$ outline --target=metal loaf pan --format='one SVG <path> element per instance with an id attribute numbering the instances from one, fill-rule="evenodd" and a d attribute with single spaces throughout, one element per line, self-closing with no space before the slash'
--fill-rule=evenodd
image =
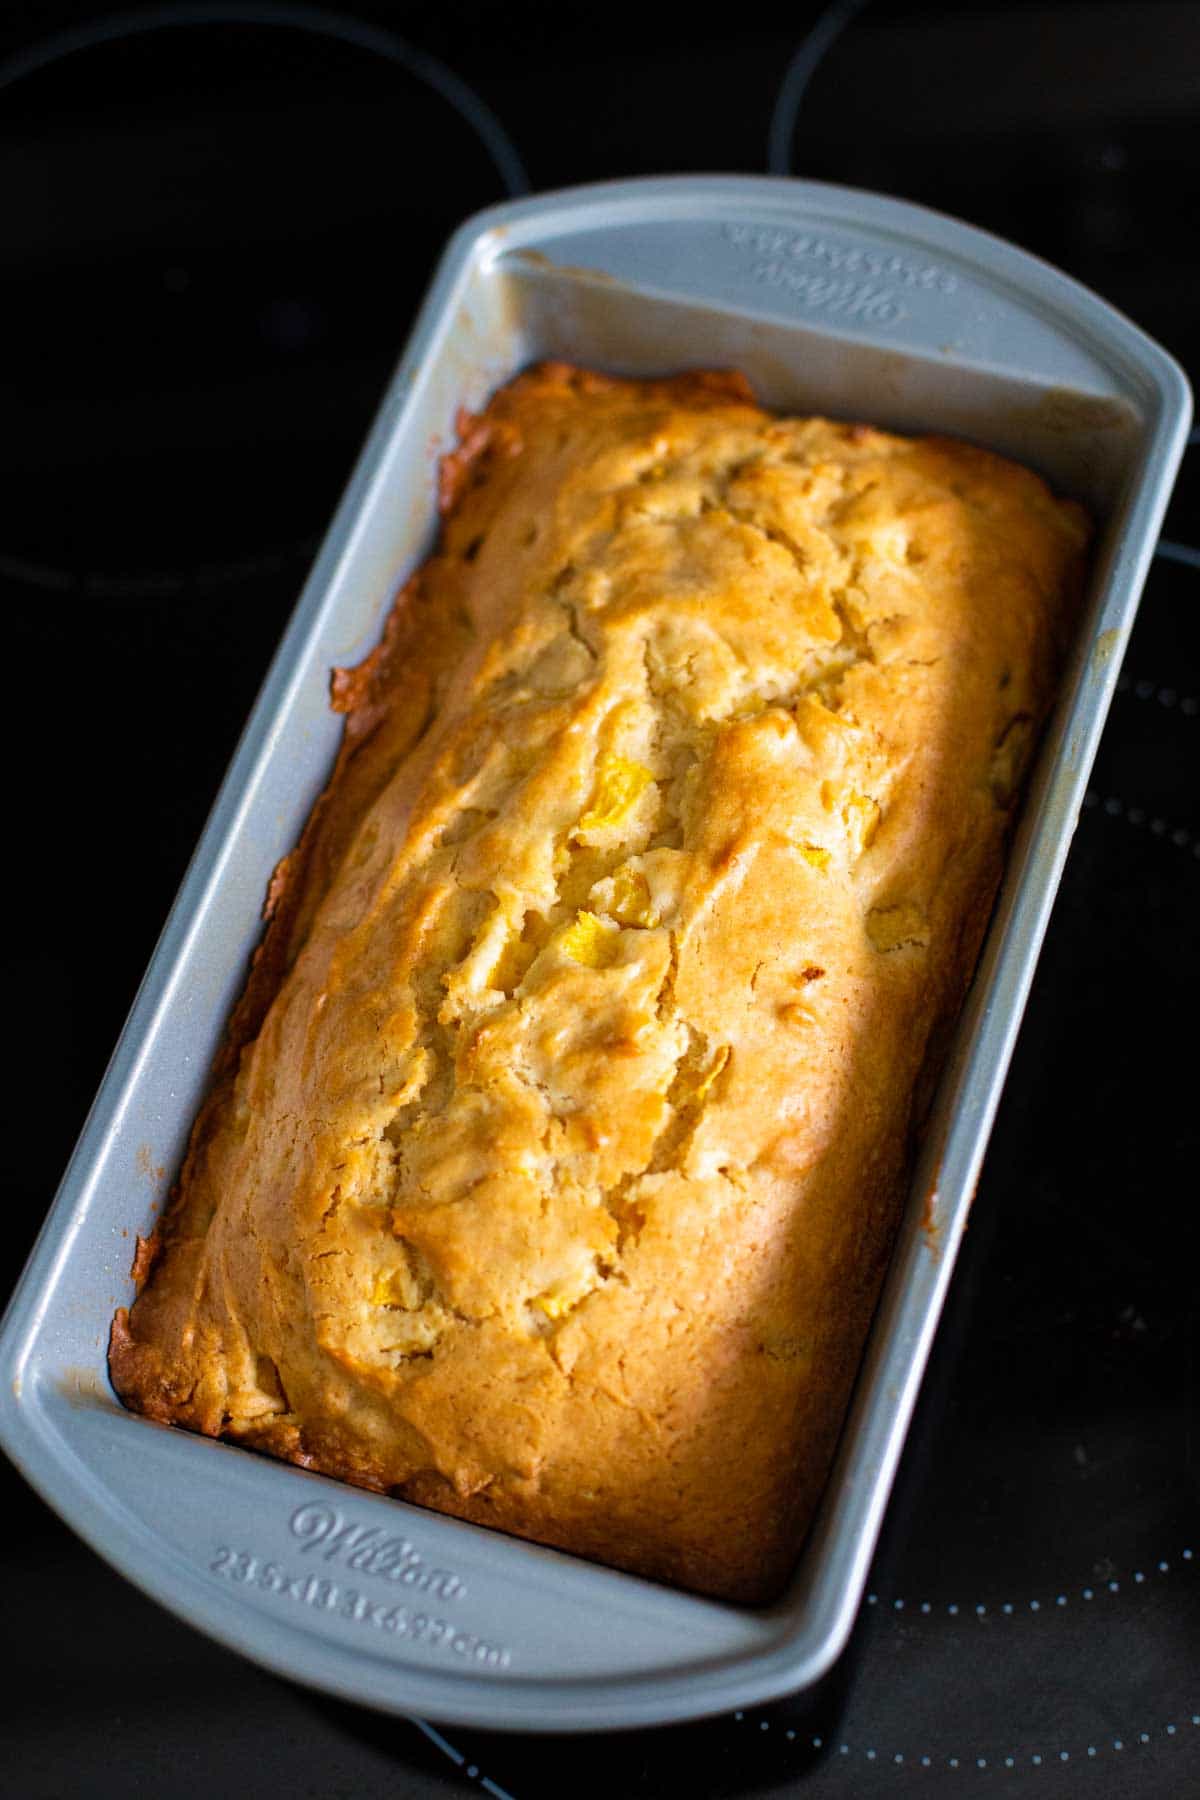
<path id="1" fill-rule="evenodd" d="M 261 694 L 0 1338 L 0 1439 L 30 1480 L 93 1547 L 148 1593 L 212 1636 L 280 1672 L 372 1706 L 478 1726 L 566 1731 L 657 1724 L 765 1701 L 816 1679 L 838 1656 L 853 1620 L 971 1199 L 1038 952 L 1191 413 L 1187 384 L 1172 360 L 1106 304 L 1045 265 L 955 221 L 871 194 L 777 179 L 685 177 L 597 186 L 505 205 L 469 221 L 452 241 Z M 435 454 L 451 444 L 457 408 L 474 408 L 520 366 L 548 356 L 635 374 L 727 365 L 746 371 L 768 405 L 964 436 L 1018 457 L 1088 504 L 1101 525 L 1085 615 L 1041 753 L 987 944 L 945 1073 L 833 1475 L 786 1598 L 768 1610 L 744 1611 L 672 1591 L 126 1414 L 109 1389 L 104 1356 L 113 1308 L 132 1299 L 132 1236 L 148 1230 L 179 1163 L 224 1021 L 244 979 L 270 871 L 295 840 L 332 764 L 340 728 L 327 703 L 329 668 L 355 662 L 374 644 L 397 587 L 434 539 Z"/>

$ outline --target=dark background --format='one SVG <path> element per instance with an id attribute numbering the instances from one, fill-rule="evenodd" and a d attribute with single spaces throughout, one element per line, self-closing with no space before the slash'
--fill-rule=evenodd
<path id="1" fill-rule="evenodd" d="M 326 13 L 318 35 L 284 7 L 135 8 L 101 32 L 91 5 L 10 5 L 0 16 L 0 593 L 5 631 L 7 918 L 0 944 L 11 1056 L 3 1157 L 6 1281 L 14 1279 L 49 1201 L 238 734 L 444 239 L 461 218 L 527 179 L 533 189 L 638 172 L 766 169 L 769 125 L 788 63 L 814 26 L 829 41 L 782 142 L 793 172 L 882 190 L 949 211 L 1039 252 L 1112 300 L 1198 371 L 1200 8 L 1190 4 L 877 5 L 769 10 L 441 3 Z M 21 1650 L 0 1699 L 0 1792 L 17 1796 L 425 1796 L 480 1790 L 559 1800 L 589 1777 L 617 1796 L 927 1794 L 1178 1796 L 1200 1792 L 1200 1449 L 1197 1437 L 1197 902 L 1200 897 L 1200 627 L 1200 538 L 1198 449 L 1185 467 L 1148 589 L 1065 879 L 934 1360 L 852 1648 L 822 1689 L 743 1718 L 607 1740 L 512 1739 L 447 1729 L 447 1740 L 304 1693 L 212 1646 L 111 1575 L 4 1467 L 0 1574 L 7 1638 Z M 346 39 L 383 26 L 455 72 L 493 112 L 510 147 L 496 163 L 466 112 L 433 90 L 405 50 Z"/>

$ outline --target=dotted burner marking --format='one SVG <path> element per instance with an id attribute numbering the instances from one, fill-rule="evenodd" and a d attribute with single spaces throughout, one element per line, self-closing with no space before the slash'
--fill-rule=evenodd
<path id="1" fill-rule="evenodd" d="M 935 1604 L 925 1599 L 917 1605 L 901 1597 L 883 1602 L 877 1593 L 871 1592 L 866 1597 L 866 1604 L 871 1607 L 889 1604 L 894 1611 L 901 1611 L 910 1605 L 922 1615 L 929 1616 L 944 1609 L 947 1616 L 958 1617 L 965 1607 L 956 1601 Z M 1018 1605 L 1008 1600 L 999 1605 L 980 1602 L 966 1604 L 965 1610 L 981 1618 L 991 1612 L 1011 1618 L 1018 1611 L 1036 1613 L 1042 1609 L 1043 1601 L 1035 1597 Z M 1117 1594 L 1121 1587 L 1120 1578 L 1110 1578 L 1098 1584 L 1100 1591 Z M 1169 1574 L 1173 1566 L 1169 1559 L 1161 1558 L 1153 1566 L 1152 1573 L 1163 1575 Z M 1097 1587 L 1088 1585 L 1078 1589 L 1078 1597 L 1086 1602 L 1096 1598 Z M 1070 1602 L 1070 1593 L 1060 1592 L 1054 1596 L 1053 1605 L 1064 1609 Z M 1180 1552 L 1180 1563 L 1191 1563 L 1197 1560 L 1193 1548 L 1187 1547 Z M 1143 1585 L 1147 1578 L 1145 1569 L 1132 1570 L 1132 1582 Z"/>
<path id="2" fill-rule="evenodd" d="M 1166 710 L 1178 709 L 1183 716 L 1194 717 L 1200 714 L 1200 697 L 1192 695 L 1180 695 L 1176 688 L 1144 678 L 1135 679 L 1123 672 L 1118 678 L 1117 693 L 1143 701 L 1155 701 Z"/>
<path id="3" fill-rule="evenodd" d="M 1200 861 L 1200 838 L 1187 828 L 1175 825 L 1158 815 L 1150 816 L 1142 806 L 1128 804 L 1118 796 L 1101 797 L 1095 790 L 1090 789 L 1085 793 L 1083 805 L 1086 810 L 1101 809 L 1106 816 L 1120 818 L 1136 829 L 1146 826 L 1152 835 L 1162 838 L 1177 848 L 1191 853 L 1192 857 Z"/>
<path id="4" fill-rule="evenodd" d="M 410 1716 L 409 1721 L 415 1727 L 460 1769 L 467 1778 L 478 1783 L 481 1788 L 493 1796 L 495 1800 L 515 1800 L 515 1796 L 482 1773 L 477 1765 L 468 1762 L 467 1758 L 439 1732 L 426 1721 Z"/>
<path id="5" fill-rule="evenodd" d="M 887 1760 L 896 1767 L 913 1762 L 924 1768 L 940 1766 L 956 1770 L 968 1766 L 984 1772 L 992 1765 L 1012 1769 L 1021 1764 L 1039 1768 L 1048 1761 L 1066 1764 L 1078 1756 L 1093 1760 L 1104 1753 L 1120 1753 L 1130 1744 L 1149 1745 L 1158 1737 L 1178 1738 L 1181 1724 L 1171 1720 L 1122 1736 L 1116 1735 L 1103 1744 L 1090 1743 L 1051 1751 L 1013 1750 L 1002 1758 L 899 1750 L 882 1750 L 871 1744 L 860 1749 L 844 1741 L 837 1746 L 837 1754 L 871 1763 Z M 517 1800 L 515 1796 L 484 1775 L 436 1729 L 423 1720 L 411 1718 L 413 1724 L 466 1775 L 497 1800 Z M 981 1618 L 991 1613 L 1013 1618 L 1017 1612 L 1035 1614 L 1043 1611 L 1043 1602 L 1035 1597 L 1020 1603 L 968 1603 L 965 1611 Z M 1121 1592 L 1122 1579 L 1116 1577 L 1077 1589 L 1077 1598 L 1088 1603 L 1100 1594 Z M 771 1732 L 773 1722 L 768 1718 L 755 1718 L 743 1709 L 733 1712 L 730 1722 L 756 1724 L 761 1733 Z M 1176 1565 L 1165 1556 L 1148 1566 L 1151 1574 L 1168 1575 Z M 1193 1564 L 1198 1558 L 1190 1545 L 1179 1552 L 1179 1564 Z M 959 1617 L 965 1609 L 958 1601 L 943 1604 L 947 1617 Z M 1187 1730 L 1200 1728 L 1200 1710 L 1186 1715 L 1184 1725 Z M 1073 1595 L 1065 1592 L 1054 1595 L 1053 1607 L 1066 1608 Z M 1133 1585 L 1145 1585 L 1147 1568 L 1130 1572 Z M 933 1614 L 935 1606 L 927 1600 L 912 1608 L 927 1617 Z M 890 1601 L 891 1610 L 903 1611 L 909 1604 L 901 1596 Z M 826 1744 L 820 1734 L 808 1739 L 813 1750 L 820 1751 Z M 796 1742 L 796 1729 L 785 1728 L 780 1734 L 786 1742 Z M 867 1606 L 880 1606 L 880 1597 L 875 1592 L 867 1595 Z"/>
<path id="6" fill-rule="evenodd" d="M 959 1754 L 901 1751 L 881 1751 L 876 1746 L 856 1747 L 844 1741 L 837 1746 L 839 1755 L 872 1763 L 889 1761 L 896 1766 L 913 1763 L 925 1768 L 941 1766 L 954 1770 L 966 1767 L 985 1771 L 991 1766 L 1002 1766 L 1011 1769 L 1023 1764 L 1033 1767 L 1041 1767 L 1048 1763 L 1066 1764 L 1079 1757 L 1094 1759 L 1107 1752 L 1119 1753 L 1134 1744 L 1148 1746 L 1158 1737 L 1177 1738 L 1181 1727 L 1174 1721 L 1169 1721 L 1150 1730 L 1140 1730 L 1125 1737 L 1115 1736 L 1103 1744 L 1089 1743 L 1082 1747 L 1036 1750 L 1022 1749 L 1007 1753 L 1002 1758 Z M 1192 1712 L 1186 1721 L 1191 1728 L 1200 1728 L 1200 1712 Z M 823 1740 L 814 1736 L 810 1741 L 815 1749 L 821 1749 Z M 742 1711 L 732 1715 L 737 1722 L 747 1718 Z M 768 1722 L 760 1722 L 760 1729 L 768 1729 Z M 794 1738 L 795 1732 L 787 1731 L 787 1738 Z"/>

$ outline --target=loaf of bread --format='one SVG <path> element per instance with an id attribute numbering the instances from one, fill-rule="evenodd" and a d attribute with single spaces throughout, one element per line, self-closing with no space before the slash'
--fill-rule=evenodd
<path id="1" fill-rule="evenodd" d="M 266 933 L 162 1228 L 138 1250 L 139 1296 L 111 1333 L 111 1379 L 129 1407 L 430 1507 L 710 1595 L 756 1604 L 780 1592 L 824 1486 L 906 1189 L 914 1131 L 979 949 L 1024 768 L 1051 696 L 1088 536 L 1083 515 L 1018 466 L 965 444 L 764 412 L 737 376 L 626 382 L 555 365 L 530 370 L 496 395 L 442 466 L 442 541 L 399 596 L 378 651 L 332 684 L 346 723 L 339 763 L 299 845 L 272 882 Z"/>

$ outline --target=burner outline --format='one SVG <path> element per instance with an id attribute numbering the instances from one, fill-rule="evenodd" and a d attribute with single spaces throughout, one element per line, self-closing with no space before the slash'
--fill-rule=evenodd
<path id="1" fill-rule="evenodd" d="M 1154 699 L 1168 711 L 1177 707 L 1183 716 L 1194 717 L 1200 714 L 1200 697 L 1193 695 L 1179 695 L 1178 690 L 1146 678 L 1134 679 L 1123 671 L 1118 678 L 1117 694 L 1125 694 L 1142 701 Z"/>
<path id="2" fill-rule="evenodd" d="M 768 133 L 767 167 L 770 173 L 785 175 L 792 174 L 791 150 L 799 111 L 809 86 L 826 56 L 846 30 L 866 8 L 871 0 L 832 0 L 816 21 L 793 55 L 786 70 L 772 111 Z"/>
<path id="3" fill-rule="evenodd" d="M 81 25 L 50 33 L 0 59 L 0 92 L 76 53 L 168 29 L 227 24 L 287 29 L 341 43 L 392 62 L 445 100 L 472 129 L 486 150 L 510 198 L 530 192 L 529 178 L 512 138 L 485 100 L 448 65 L 386 27 L 298 0 L 183 0 L 138 12 L 116 11 Z M 0 555 L 0 573 L 27 586 L 58 591 L 106 591 L 129 588 L 169 596 L 194 577 L 191 571 L 153 571 L 133 578 L 92 573 L 81 574 L 22 558 Z M 310 559 L 321 539 L 310 538 L 218 565 L 208 576 L 216 585 L 225 585 L 283 565 L 294 557 Z"/>
<path id="4" fill-rule="evenodd" d="M 1090 811 L 1100 808 L 1105 816 L 1122 819 L 1136 830 L 1148 822 L 1150 834 L 1170 842 L 1175 847 L 1190 852 L 1195 859 L 1200 860 L 1200 836 L 1186 827 L 1175 826 L 1159 815 L 1148 817 L 1145 809 L 1135 804 L 1131 805 L 1115 795 L 1106 796 L 1101 803 L 1099 792 L 1089 788 L 1084 794 L 1083 809 Z"/>
<path id="5" fill-rule="evenodd" d="M 1121 1582 L 1118 1578 L 1103 1578 L 1079 1589 L 1079 1597 L 1090 1602 L 1101 1589 L 1114 1594 L 1120 1591 Z M 967 1610 L 980 1617 L 997 1612 L 1007 1617 L 1016 1615 L 1016 1603 L 1007 1601 L 999 1605 L 983 1603 L 968 1604 Z M 910 1607 L 924 1616 L 930 1616 L 935 1610 L 935 1604 L 927 1600 L 920 1602 L 919 1606 L 901 1597 L 890 1601 L 891 1611 L 903 1611 Z M 889 1603 L 876 1592 L 868 1592 L 865 1601 L 866 1606 L 888 1609 Z M 1173 1566 L 1167 1558 L 1160 1558 L 1153 1564 L 1152 1573 L 1167 1575 Z M 965 1610 L 960 1602 L 947 1602 L 944 1609 L 949 1616 L 956 1617 Z M 1189 1545 L 1180 1552 L 1179 1561 L 1190 1564 L 1196 1560 L 1194 1551 Z M 1071 1599 L 1066 1592 L 1055 1595 L 1054 1606 L 1061 1608 L 1068 1606 Z M 1132 1571 L 1132 1582 L 1143 1585 L 1147 1578 L 1144 1568 Z M 1043 1602 L 1036 1597 L 1028 1601 L 1028 1610 L 1035 1613 L 1042 1610 Z M 939 1611 L 942 1603 L 936 1603 Z"/>
<path id="6" fill-rule="evenodd" d="M 530 184 L 523 163 L 505 127 L 480 95 L 447 64 L 386 28 L 330 9 L 304 4 L 302 0 L 185 0 L 137 12 L 117 11 L 85 24 L 51 33 L 0 61 L 0 91 L 68 56 L 126 38 L 178 27 L 217 24 L 240 24 L 288 29 L 345 43 L 394 63 L 436 92 L 468 122 L 486 148 L 511 198 L 528 192 Z"/>
<path id="7" fill-rule="evenodd" d="M 1027 1755 L 1030 1766 L 1040 1767 L 1049 1759 L 1064 1764 L 1081 1755 L 1094 1760 L 1100 1753 L 1102 1746 L 1089 1742 L 1082 1750 L 1061 1748 L 1054 1752 L 1044 1751 L 1010 1752 L 1002 1757 L 967 1756 L 947 1754 L 942 1757 L 929 1753 L 902 1752 L 883 1753 L 884 1759 L 900 1766 L 910 1761 L 928 1769 L 942 1762 L 947 1768 L 957 1770 L 965 1764 L 984 1771 L 990 1766 L 1016 1767 L 1021 1758 Z M 1112 1752 L 1120 1752 L 1133 1745 L 1148 1746 L 1158 1732 L 1167 1737 L 1179 1737 L 1179 1725 L 1172 1720 L 1155 1727 L 1154 1731 L 1141 1730 L 1124 1736 L 1114 1735 L 1111 1742 Z M 838 1755 L 849 1758 L 861 1758 L 869 1763 L 879 1761 L 881 1753 L 876 1746 L 859 1750 L 845 1740 L 837 1745 Z M 1186 1716 L 1191 1727 L 1200 1727 L 1200 1712 L 1192 1712 Z M 733 1722 L 747 1722 L 745 1712 L 735 1712 L 732 1717 Z M 822 1748 L 823 1738 L 815 1735 L 810 1741 L 814 1749 Z M 770 1721 L 760 1721 L 760 1729 L 769 1729 Z M 785 1735 L 791 1740 L 797 1735 L 790 1729 Z"/>
<path id="8" fill-rule="evenodd" d="M 416 1717 L 410 1717 L 408 1721 L 463 1771 L 464 1775 L 472 1780 L 477 1780 L 480 1786 L 497 1800 L 516 1800 L 515 1796 L 481 1773 L 477 1765 L 468 1762 L 467 1758 L 428 1722 Z"/>
<path id="9" fill-rule="evenodd" d="M 481 1774 L 477 1765 L 468 1763 L 466 1756 L 426 1721 L 413 1717 L 409 1721 L 466 1774 L 498 1800 L 516 1800 L 516 1796 Z M 890 1761 L 898 1766 L 912 1761 L 931 1769 L 940 1759 L 929 1753 L 897 1751 L 890 1753 Z M 1081 1750 L 1060 1749 L 1051 1756 L 1062 1764 L 1081 1754 L 1092 1760 L 1100 1754 L 1100 1747 L 1089 1743 Z M 868 1762 L 879 1761 L 880 1752 L 873 1745 L 856 1752 L 848 1742 L 838 1744 L 838 1753 L 844 1757 L 861 1756 Z M 1003 1767 L 1016 1768 L 1020 1753 L 1028 1755 L 1030 1766 L 1042 1766 L 1048 1753 L 1035 1751 L 1004 1755 Z M 750 1720 L 743 1708 L 726 1715 L 728 1723 L 757 1723 L 761 1733 L 772 1730 L 771 1719 Z M 1132 1733 L 1128 1738 L 1113 1736 L 1111 1750 L 1118 1753 L 1135 1740 Z M 1166 1737 L 1177 1737 L 1180 1729 L 1175 1721 L 1168 1721 L 1158 1728 Z M 1158 1558 L 1153 1572 L 1167 1575 L 1173 1565 L 1168 1558 Z M 989 1767 L 989 1757 L 978 1756 L 964 1760 L 982 1771 Z M 1096 1585 L 1114 1593 L 1120 1591 L 1121 1582 L 1116 1577 Z M 961 1756 L 947 1755 L 944 1760 L 948 1768 L 958 1770 L 965 1762 Z M 1155 1734 L 1142 1729 L 1136 1733 L 1136 1743 L 1148 1746 Z M 1192 1547 L 1182 1549 L 1179 1560 L 1188 1564 L 1196 1560 Z M 820 1751 L 826 1741 L 818 1733 L 809 1739 L 812 1749 Z M 1079 1590 L 1083 1600 L 1091 1600 L 1098 1589 L 1089 1586 Z M 1014 1604 L 1006 1601 L 998 1610 L 1006 1616 L 1014 1615 Z M 1066 1593 L 1055 1596 L 1055 1606 L 1063 1608 L 1070 1603 Z M 946 1613 L 956 1617 L 961 1611 L 960 1603 L 948 1603 Z M 1131 1578 L 1136 1584 L 1145 1582 L 1145 1570 L 1134 1570 Z M 872 1607 L 880 1605 L 879 1595 L 870 1592 L 865 1604 Z M 791 1743 L 798 1737 L 794 1728 L 786 1728 L 782 1736 Z M 990 1608 L 980 1602 L 973 1608 L 977 1617 L 986 1614 Z M 1189 1714 L 1191 1727 L 1200 1727 L 1200 1711 Z M 903 1610 L 907 1603 L 900 1597 L 891 1602 L 893 1610 Z M 931 1602 L 922 1602 L 918 1611 L 926 1615 L 932 1612 Z M 1029 1603 L 1030 1611 L 1041 1611 L 1041 1602 L 1033 1598 Z M 990 1763 L 999 1767 L 1001 1759 L 992 1757 Z"/>

